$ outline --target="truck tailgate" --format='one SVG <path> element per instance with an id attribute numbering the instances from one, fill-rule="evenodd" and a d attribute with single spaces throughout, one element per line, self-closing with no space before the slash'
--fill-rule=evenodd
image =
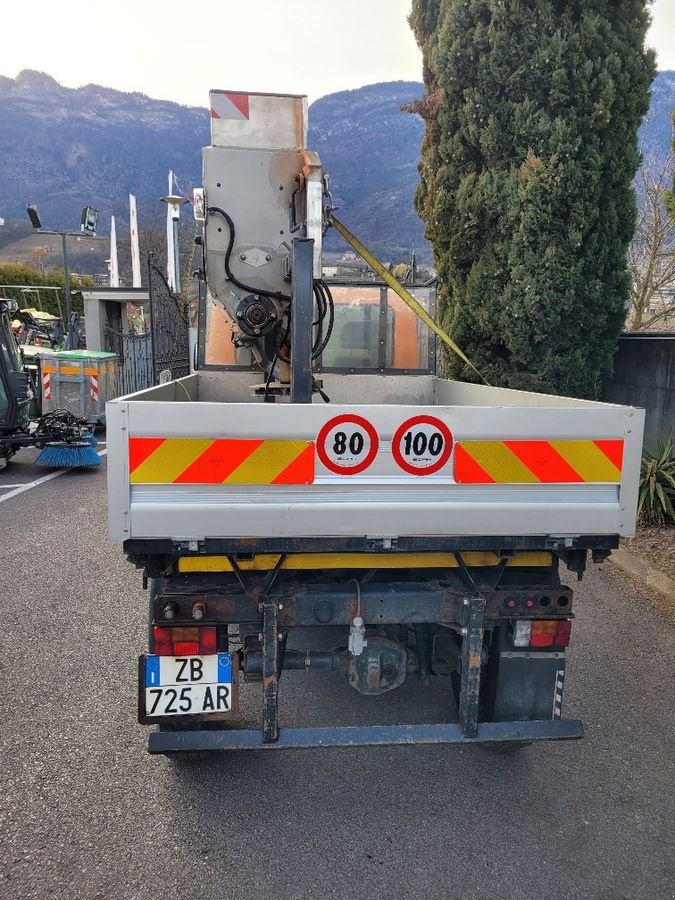
<path id="1" fill-rule="evenodd" d="M 546 397 L 517 404 L 518 392 L 484 389 L 495 405 L 400 405 L 391 403 L 298 405 L 251 402 L 183 402 L 149 398 L 153 391 L 118 399 L 107 404 L 108 430 L 109 525 L 113 540 L 144 539 L 198 540 L 217 538 L 458 536 L 463 535 L 631 535 L 634 529 L 644 412 L 634 408 L 567 400 L 563 406 Z"/>

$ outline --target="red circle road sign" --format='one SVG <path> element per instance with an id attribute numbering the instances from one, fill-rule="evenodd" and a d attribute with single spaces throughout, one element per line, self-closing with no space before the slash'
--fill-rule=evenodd
<path id="1" fill-rule="evenodd" d="M 346 414 L 332 418 L 322 427 L 317 439 L 317 453 L 322 464 L 331 472 L 341 475 L 354 475 L 365 471 L 375 460 L 379 447 L 379 437 L 373 425 L 362 417 L 352 414 Z"/>
<path id="2" fill-rule="evenodd" d="M 405 472 L 418 476 L 424 476 L 436 473 L 444 467 L 450 458 L 453 446 L 453 437 L 447 425 L 438 418 L 428 415 L 419 415 L 406 420 L 395 432 L 392 442 L 392 453 L 397 464 Z"/>

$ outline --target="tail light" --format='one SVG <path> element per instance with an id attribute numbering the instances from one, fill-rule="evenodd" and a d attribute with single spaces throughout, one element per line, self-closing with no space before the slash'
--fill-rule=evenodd
<path id="1" fill-rule="evenodd" d="M 567 647 L 570 640 L 572 619 L 548 619 L 546 620 L 515 620 L 512 635 L 512 642 L 515 647 L 528 648 L 550 648 L 561 649 Z"/>
<path id="2" fill-rule="evenodd" d="M 529 647 L 530 645 L 532 621 L 528 620 L 518 620 L 514 622 L 513 636 L 512 634 L 514 647 Z"/>
<path id="3" fill-rule="evenodd" d="M 538 620 L 532 622 L 530 646 L 534 648 L 547 648 L 553 646 L 557 625 L 556 620 Z"/>
<path id="4" fill-rule="evenodd" d="M 557 648 L 564 648 L 569 645 L 571 633 L 572 623 L 572 619 L 565 619 L 561 620 L 557 620 L 557 627 L 553 646 Z"/>
<path id="5" fill-rule="evenodd" d="M 158 655 L 179 656 L 208 655 L 217 653 L 217 626 L 189 627 L 174 627 L 154 626 L 153 633 L 154 653 Z"/>
<path id="6" fill-rule="evenodd" d="M 192 611 L 192 618 L 197 621 L 201 620 L 205 617 L 206 613 L 206 605 L 204 601 L 198 601 L 193 604 Z"/>

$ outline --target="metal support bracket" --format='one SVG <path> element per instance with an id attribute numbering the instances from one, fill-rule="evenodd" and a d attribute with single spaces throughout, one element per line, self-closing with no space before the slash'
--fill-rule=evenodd
<path id="1" fill-rule="evenodd" d="M 262 677 L 263 691 L 263 710 L 262 733 L 263 743 L 273 743 L 277 741 L 279 736 L 278 713 L 278 684 L 279 676 L 278 653 L 278 601 L 265 598 L 262 603 L 263 623 L 263 639 L 262 643 L 263 659 Z"/>
<path id="2" fill-rule="evenodd" d="M 463 639 L 459 712 L 459 723 L 464 737 L 473 737 L 477 734 L 478 724 L 481 665 L 485 603 L 485 597 L 474 596 L 465 599 L 464 627 L 466 631 Z"/>
<path id="3" fill-rule="evenodd" d="M 291 403 L 312 403 L 312 348 L 314 303 L 313 286 L 313 261 L 314 239 L 294 238 L 292 244 L 293 269 L 292 274 L 291 331 Z"/>

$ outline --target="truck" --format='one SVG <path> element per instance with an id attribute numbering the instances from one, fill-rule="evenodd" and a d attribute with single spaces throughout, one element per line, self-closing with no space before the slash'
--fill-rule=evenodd
<path id="1" fill-rule="evenodd" d="M 466 742 L 512 749 L 535 741 L 581 738 L 584 725 L 562 715 L 565 677 L 574 616 L 574 598 L 565 569 L 581 578 L 589 561 L 602 562 L 635 527 L 644 412 L 640 409 L 445 379 L 439 372 L 433 284 L 396 289 L 387 281 L 332 285 L 322 279 L 322 245 L 326 230 L 338 221 L 320 158 L 306 148 L 307 106 L 303 96 L 214 91 L 210 93 L 211 143 L 203 152 L 203 187 L 194 194 L 201 250 L 198 366 L 192 374 L 107 403 L 109 530 L 148 587 L 149 644 L 139 658 L 138 722 L 150 726 L 149 753 L 171 755 L 231 750 Z M 280 676 L 293 671 L 310 680 L 315 670 L 346 680 L 368 706 L 407 681 L 423 694 L 432 681 L 445 687 L 436 722 L 288 728 L 280 726 Z M 243 691 L 256 698 L 258 726 L 243 727 L 238 704 Z M 307 637 L 322 634 L 324 650 Z"/>

